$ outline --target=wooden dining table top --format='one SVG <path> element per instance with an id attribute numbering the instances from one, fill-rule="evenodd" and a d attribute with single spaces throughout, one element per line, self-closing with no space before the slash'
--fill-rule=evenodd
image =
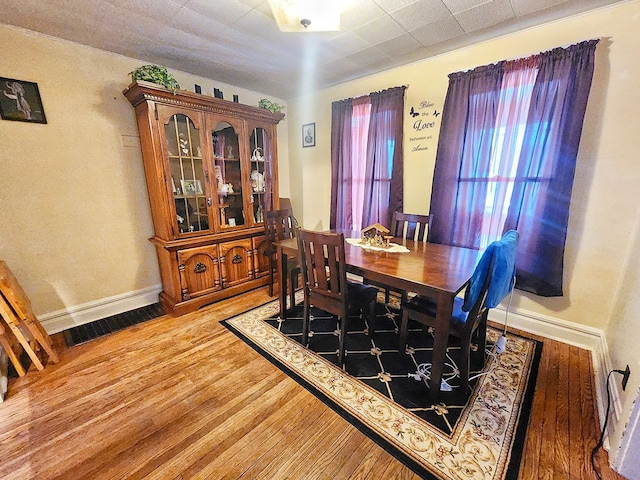
<path id="1" fill-rule="evenodd" d="M 482 254 L 479 250 L 394 238 L 390 242 L 405 246 L 409 252 L 390 252 L 366 248 L 345 242 L 345 251 L 347 270 L 351 273 L 400 289 L 428 295 L 435 295 L 439 292 L 448 293 L 457 293 L 464 284 L 471 276 Z M 297 251 L 297 238 L 279 241 L 275 244 L 294 255 Z M 345 233 L 345 238 L 359 238 L 356 233 L 349 232 Z"/>

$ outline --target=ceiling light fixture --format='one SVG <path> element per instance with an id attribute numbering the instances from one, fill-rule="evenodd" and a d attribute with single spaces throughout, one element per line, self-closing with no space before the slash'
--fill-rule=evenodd
<path id="1" fill-rule="evenodd" d="M 280 30 L 284 32 L 301 32 L 340 31 L 340 14 L 344 7 L 346 2 L 343 0 L 324 0 L 321 2 L 317 0 L 268 0 L 271 10 Z"/>

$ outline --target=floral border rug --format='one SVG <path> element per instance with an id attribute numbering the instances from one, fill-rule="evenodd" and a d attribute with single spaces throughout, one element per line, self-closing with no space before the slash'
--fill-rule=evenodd
<path id="1" fill-rule="evenodd" d="M 456 346 L 448 347 L 447 359 L 450 373 L 442 375 L 451 385 L 452 392 L 442 392 L 438 405 L 431 405 L 428 396 L 427 379 L 414 358 L 419 351 L 428 356 L 431 347 L 425 343 L 431 335 L 415 327 L 409 337 L 410 345 L 405 352 L 398 352 L 391 339 L 397 337 L 397 310 L 387 305 L 377 305 L 378 318 L 372 338 L 368 336 L 368 325 L 350 317 L 346 345 L 346 360 L 342 368 L 337 365 L 337 356 L 330 345 L 337 342 L 336 332 L 331 329 L 332 320 L 315 310 L 309 349 L 300 344 L 299 327 L 302 321 L 295 311 L 284 322 L 278 318 L 279 303 L 275 301 L 222 322 L 228 328 L 276 365 L 295 379 L 380 445 L 424 478 L 439 479 L 509 479 L 517 477 L 535 383 L 542 343 L 509 333 L 506 350 L 498 355 L 489 355 L 483 370 L 471 373 L 474 378 L 470 394 L 461 396 L 461 392 L 456 392 Z M 395 366 L 386 367 L 380 359 L 401 355 L 416 366 L 413 374 L 388 372 Z M 356 359 L 372 357 L 369 363 L 379 363 L 381 372 L 371 375 Z M 399 386 L 403 384 L 414 385 L 409 394 L 395 392 L 389 385 Z M 500 332 L 488 329 L 488 348 L 492 347 Z M 427 403 L 419 405 L 410 397 L 418 395 Z M 367 351 L 367 341 L 373 345 Z"/>

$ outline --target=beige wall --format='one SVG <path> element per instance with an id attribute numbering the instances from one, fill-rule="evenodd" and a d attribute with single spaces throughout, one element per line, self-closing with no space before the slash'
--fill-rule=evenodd
<path id="1" fill-rule="evenodd" d="M 3 46 L 1 76 L 38 83 L 48 123 L 38 124 L 0 120 L 0 196 L 2 208 L 2 225 L 0 229 L 0 256 L 14 272 L 31 298 L 36 314 L 41 315 L 99 303 L 104 299 L 159 286 L 160 280 L 155 250 L 148 240 L 153 234 L 134 111 L 122 92 L 130 82 L 129 72 L 146 62 L 117 55 L 0 25 L 0 42 Z M 201 85 L 204 93 L 212 94 L 214 86 L 220 88 L 228 99 L 237 93 L 241 103 L 255 105 L 263 95 L 184 73 L 172 71 L 183 88 L 193 91 L 195 82 Z M 286 117 L 279 127 L 280 178 L 282 194 L 289 194 Z M 271 98 L 281 104 L 287 102 Z"/>
<path id="2" fill-rule="evenodd" d="M 638 115 L 640 111 L 638 46 L 640 42 L 640 2 L 632 1 L 545 25 L 336 86 L 289 102 L 290 156 L 298 161 L 291 165 L 292 194 L 295 208 L 304 226 L 310 228 L 328 228 L 330 200 L 326 193 L 330 185 L 330 128 L 331 102 L 399 85 L 407 85 L 405 124 L 405 211 L 428 214 L 439 125 L 423 140 L 410 140 L 419 136 L 412 127 L 416 119 L 407 113 L 412 106 L 420 113 L 421 102 L 429 102 L 441 112 L 448 84 L 448 74 L 503 60 L 516 58 L 594 38 L 602 39 L 596 50 L 596 68 L 582 135 L 571 206 L 569 232 L 565 257 L 565 296 L 560 298 L 543 298 L 517 291 L 513 299 L 513 308 L 547 319 L 560 319 L 604 332 L 613 368 L 624 369 L 627 363 L 633 365 L 627 392 L 620 392 L 624 408 L 620 421 L 613 423 L 613 447 L 617 446 L 640 381 L 640 368 L 636 344 L 640 334 L 639 306 L 637 301 L 638 229 L 634 227 L 639 210 L 640 177 Z M 316 121 L 316 148 L 300 148 L 300 125 Z M 428 149 L 414 151 L 418 144 Z"/>

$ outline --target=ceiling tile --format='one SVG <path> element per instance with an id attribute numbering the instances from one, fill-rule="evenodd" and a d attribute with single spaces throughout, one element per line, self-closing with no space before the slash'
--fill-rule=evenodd
<path id="1" fill-rule="evenodd" d="M 382 63 L 390 63 L 391 57 L 383 51 L 374 46 L 368 48 L 355 53 L 344 58 L 358 65 L 362 66 L 364 65 L 369 66 L 373 66 Z"/>
<path id="2" fill-rule="evenodd" d="M 385 15 L 352 31 L 363 40 L 370 45 L 374 45 L 406 33 L 406 31 L 395 21 L 390 17 Z"/>
<path id="3" fill-rule="evenodd" d="M 253 9 L 238 0 L 190 0 L 185 4 L 185 8 L 190 10 L 203 17 L 203 21 L 210 19 L 222 24 L 231 25 Z"/>
<path id="4" fill-rule="evenodd" d="M 536 0 L 534 3 L 529 0 L 511 0 L 512 5 L 516 16 L 521 16 L 525 15 L 552 7 L 559 4 L 567 3 L 567 0 Z"/>
<path id="5" fill-rule="evenodd" d="M 395 56 L 404 54 L 415 50 L 421 47 L 420 42 L 409 33 L 405 33 L 384 42 L 377 44 L 376 47 L 390 56 Z"/>
<path id="6" fill-rule="evenodd" d="M 341 13 L 341 27 L 342 31 L 348 31 L 353 30 L 374 20 L 385 15 L 387 13 L 372 0 L 358 0 L 349 2 L 348 7 Z"/>
<path id="7" fill-rule="evenodd" d="M 411 34 L 422 46 L 428 46 L 443 42 L 464 34 L 464 31 L 457 21 L 454 17 L 448 17 L 436 22 L 425 25 L 411 32 Z"/>
<path id="8" fill-rule="evenodd" d="M 375 0 L 378 5 L 386 12 L 389 13 L 394 11 L 405 7 L 413 3 L 419 2 L 419 0 Z"/>
<path id="9" fill-rule="evenodd" d="M 478 30 L 491 26 L 500 24 L 510 19 L 516 18 L 508 0 L 493 0 L 479 6 L 459 13 L 454 16 L 465 32 L 469 33 Z"/>
<path id="10" fill-rule="evenodd" d="M 443 19 L 451 17 L 451 14 L 443 3 L 439 0 L 420 0 L 400 9 L 395 11 L 391 15 L 405 30 L 410 31 L 414 30 L 426 24 L 430 24 Z"/>
<path id="11" fill-rule="evenodd" d="M 341 56 L 347 56 L 368 47 L 370 45 L 359 36 L 351 32 L 345 32 L 328 42 L 326 46 L 329 50 L 338 54 Z"/>
<path id="12" fill-rule="evenodd" d="M 448 9 L 452 14 L 458 13 L 475 8 L 491 1 L 492 0 L 443 0 L 443 1 Z"/>

